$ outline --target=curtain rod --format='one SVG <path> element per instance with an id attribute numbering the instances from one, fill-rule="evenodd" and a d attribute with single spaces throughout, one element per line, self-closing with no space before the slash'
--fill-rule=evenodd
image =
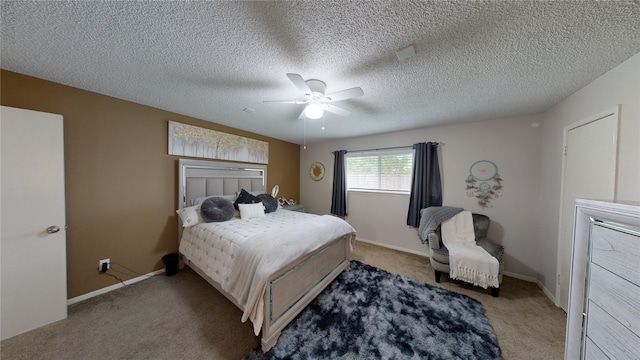
<path id="1" fill-rule="evenodd" d="M 371 149 L 351 150 L 347 150 L 347 153 L 353 152 L 357 152 L 378 151 L 386 150 L 405 149 L 412 149 L 414 145 L 410 145 L 408 146 L 399 146 L 395 147 L 377 148 Z M 435 143 L 439 146 L 441 146 L 445 144 L 442 142 L 433 142 L 431 143 Z M 331 152 L 332 154 L 335 152 Z"/>

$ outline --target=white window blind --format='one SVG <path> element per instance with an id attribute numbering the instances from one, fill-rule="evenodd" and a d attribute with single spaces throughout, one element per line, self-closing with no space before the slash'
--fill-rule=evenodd
<path id="1" fill-rule="evenodd" d="M 411 189 L 411 182 L 414 150 L 410 147 L 398 149 L 351 152 L 346 153 L 346 172 L 347 188 L 350 190 L 359 190 L 380 191 L 409 193 Z"/>

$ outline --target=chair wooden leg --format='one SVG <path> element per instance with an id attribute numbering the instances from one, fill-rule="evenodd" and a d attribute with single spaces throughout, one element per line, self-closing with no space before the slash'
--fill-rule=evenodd
<path id="1" fill-rule="evenodd" d="M 435 279 L 436 283 L 440 283 L 441 276 L 441 272 L 440 272 L 437 270 L 435 270 Z"/>
<path id="2" fill-rule="evenodd" d="M 498 297 L 499 295 L 499 288 L 491 287 L 491 293 L 493 297 Z"/>

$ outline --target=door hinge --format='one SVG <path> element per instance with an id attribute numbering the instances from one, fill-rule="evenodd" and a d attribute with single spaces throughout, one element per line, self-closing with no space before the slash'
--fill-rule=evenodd
<path id="1" fill-rule="evenodd" d="M 557 285 L 561 285 L 561 276 L 559 273 L 557 276 Z"/>
<path id="2" fill-rule="evenodd" d="M 564 155 L 566 156 L 568 153 L 568 146 L 564 146 Z"/>

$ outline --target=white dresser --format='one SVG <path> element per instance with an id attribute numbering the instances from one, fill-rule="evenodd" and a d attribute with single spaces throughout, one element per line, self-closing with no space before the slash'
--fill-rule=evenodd
<path id="1" fill-rule="evenodd" d="M 565 359 L 640 359 L 640 208 L 639 204 L 617 203 L 578 199 L 576 203 L 574 238 L 573 245 Z"/>

